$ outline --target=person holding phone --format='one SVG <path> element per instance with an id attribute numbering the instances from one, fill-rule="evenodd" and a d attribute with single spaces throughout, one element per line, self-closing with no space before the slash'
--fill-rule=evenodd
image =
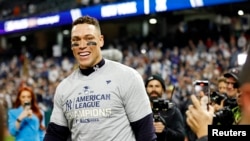
<path id="1" fill-rule="evenodd" d="M 191 129 L 192 129 L 197 136 L 197 140 L 195 141 L 208 141 L 208 125 L 211 125 L 213 121 L 214 114 L 214 109 L 211 105 L 208 110 L 210 111 L 202 110 L 200 103 L 197 98 L 193 95 L 191 97 L 192 101 L 192 105 L 190 105 L 188 110 L 186 112 L 187 117 L 186 120 Z M 233 124 L 238 125 L 250 125 L 250 77 L 249 73 L 250 67 L 250 50 L 248 50 L 248 55 L 245 63 L 242 68 L 242 69 L 239 74 L 239 80 L 237 86 L 238 87 L 240 92 L 237 96 L 237 100 L 239 105 L 240 113 L 240 120 L 236 123 Z M 235 87 L 235 82 L 234 85 Z"/>
<path id="2" fill-rule="evenodd" d="M 14 136 L 16 141 L 42 141 L 44 137 L 45 131 L 44 133 L 45 129 L 43 122 L 43 115 L 37 104 L 34 92 L 33 92 L 32 88 L 26 86 L 22 86 L 18 91 L 16 100 L 14 104 L 14 108 L 9 110 L 8 113 L 8 128 L 11 135 Z"/>
<path id="3" fill-rule="evenodd" d="M 205 80 L 197 80 L 194 82 L 194 86 L 195 92 L 200 102 L 203 109 L 207 109 L 208 107 L 209 102 L 210 104 L 210 97 L 209 99 L 210 93 L 210 88 L 209 81 Z"/>

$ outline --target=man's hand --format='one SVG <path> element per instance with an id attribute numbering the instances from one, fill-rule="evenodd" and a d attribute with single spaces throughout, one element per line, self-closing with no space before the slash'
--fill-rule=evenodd
<path id="1" fill-rule="evenodd" d="M 209 111 L 203 109 L 199 101 L 194 94 L 193 96 L 192 94 L 191 99 L 194 105 L 190 105 L 186 113 L 187 117 L 187 123 L 190 127 L 196 134 L 198 138 L 199 138 L 208 134 L 208 125 L 211 124 L 212 124 L 213 116 L 214 112 L 214 108 L 211 106 L 209 106 Z"/>
<path id="2" fill-rule="evenodd" d="M 154 122 L 155 132 L 158 133 L 162 133 L 165 127 L 163 123 L 161 122 Z"/>
<path id="3" fill-rule="evenodd" d="M 224 107 L 224 101 L 226 100 L 222 100 L 220 104 L 220 105 L 215 103 L 215 104 L 212 105 L 214 109 L 215 113 L 216 112 L 220 110 Z"/>

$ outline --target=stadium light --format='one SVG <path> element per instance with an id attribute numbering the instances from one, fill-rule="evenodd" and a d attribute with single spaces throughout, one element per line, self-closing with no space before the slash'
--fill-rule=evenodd
<path id="1" fill-rule="evenodd" d="M 63 30 L 63 34 L 65 35 L 69 35 L 69 30 Z"/>
<path id="2" fill-rule="evenodd" d="M 151 18 L 150 20 L 149 18 L 149 23 L 152 24 L 156 24 L 157 23 L 157 19 L 153 18 Z"/>
<path id="3" fill-rule="evenodd" d="M 245 62 L 247 57 L 247 53 L 240 53 L 239 55 L 238 53 L 237 59 L 238 65 L 242 66 L 242 64 L 243 66 Z"/>
<path id="4" fill-rule="evenodd" d="M 21 42 L 25 42 L 26 40 L 26 36 L 21 36 L 20 39 Z"/>
<path id="5" fill-rule="evenodd" d="M 240 16 L 244 15 L 244 11 L 242 10 L 238 10 L 238 15 Z"/>

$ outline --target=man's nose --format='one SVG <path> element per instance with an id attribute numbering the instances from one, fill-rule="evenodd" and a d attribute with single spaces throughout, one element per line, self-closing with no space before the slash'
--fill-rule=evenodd
<path id="1" fill-rule="evenodd" d="M 81 48 L 86 48 L 88 46 L 88 42 L 84 40 L 81 40 L 79 46 Z"/>
<path id="2" fill-rule="evenodd" d="M 231 88 L 229 89 L 233 88 L 233 84 L 228 84 L 227 88 Z"/>
<path id="3" fill-rule="evenodd" d="M 152 90 L 156 90 L 156 87 L 154 86 L 153 85 Z"/>

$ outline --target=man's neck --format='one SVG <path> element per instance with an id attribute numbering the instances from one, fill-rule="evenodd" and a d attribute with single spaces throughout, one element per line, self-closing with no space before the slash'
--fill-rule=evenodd
<path id="1" fill-rule="evenodd" d="M 79 66 L 80 71 L 82 74 L 87 76 L 96 71 L 100 68 L 105 64 L 105 60 L 104 59 L 100 59 L 102 60 L 100 61 L 95 65 L 92 67 L 85 69 L 81 69 Z"/>

